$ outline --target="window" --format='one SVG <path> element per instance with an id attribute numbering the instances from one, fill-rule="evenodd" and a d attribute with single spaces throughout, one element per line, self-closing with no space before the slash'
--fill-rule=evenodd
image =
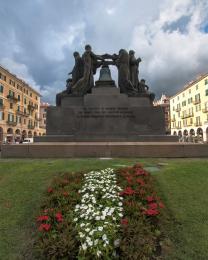
<path id="1" fill-rule="evenodd" d="M 28 90 L 26 90 L 26 94 L 28 95 Z"/>
<path id="2" fill-rule="evenodd" d="M 198 90 L 198 85 L 196 85 L 196 90 Z"/>
<path id="3" fill-rule="evenodd" d="M 38 97 L 36 95 L 36 100 L 38 100 Z"/>
<path id="4" fill-rule="evenodd" d="M 3 106 L 3 99 L 0 99 L 0 107 Z"/>
<path id="5" fill-rule="evenodd" d="M 188 99 L 188 104 L 192 103 L 192 97 Z"/>
<path id="6" fill-rule="evenodd" d="M 14 81 L 10 79 L 9 82 L 10 85 L 15 86 L 15 82 Z"/>
<path id="7" fill-rule="evenodd" d="M 20 106 L 18 104 L 17 109 L 17 111 L 20 111 Z"/>
<path id="8" fill-rule="evenodd" d="M 205 95 L 208 96 L 208 89 L 205 90 Z"/>
<path id="9" fill-rule="evenodd" d="M 0 121 L 3 120 L 4 120 L 4 112 L 2 111 L 0 111 Z"/>
<path id="10" fill-rule="evenodd" d="M 208 83 L 208 79 L 205 79 L 205 85 L 207 85 Z"/>
<path id="11" fill-rule="evenodd" d="M 189 94 L 191 94 L 191 89 L 189 89 Z"/>
<path id="12" fill-rule="evenodd" d="M 0 85 L 0 93 L 3 93 L 4 89 L 4 86 L 2 85 Z"/>
<path id="13" fill-rule="evenodd" d="M 177 98 L 179 101 L 179 96 Z"/>
<path id="14" fill-rule="evenodd" d="M 200 94 L 196 94 L 198 95 L 195 95 L 195 102 L 200 102 Z"/>
<path id="15" fill-rule="evenodd" d="M 10 103 L 10 109 L 13 109 L 13 103 Z"/>
<path id="16" fill-rule="evenodd" d="M 20 101 L 20 95 L 18 95 L 18 101 Z"/>
<path id="17" fill-rule="evenodd" d="M 32 97 L 32 93 L 30 93 L 30 97 Z"/>
<path id="18" fill-rule="evenodd" d="M 26 106 L 27 102 L 27 101 L 25 97 L 24 98 L 24 103 Z"/>
<path id="19" fill-rule="evenodd" d="M 24 119 L 24 124 L 26 124 L 26 119 Z"/>
<path id="20" fill-rule="evenodd" d="M 185 97 L 185 93 L 184 92 L 182 96 Z"/>
<path id="21" fill-rule="evenodd" d="M 0 79 L 2 79 L 2 80 L 6 81 L 6 76 L 0 73 Z"/>
<path id="22" fill-rule="evenodd" d="M 8 116 L 8 121 L 10 122 L 14 122 L 14 115 L 9 113 Z"/>
<path id="23" fill-rule="evenodd" d="M 196 117 L 196 124 L 198 127 L 201 123 L 200 116 Z"/>
<path id="24" fill-rule="evenodd" d="M 10 97 L 14 97 L 14 93 L 15 94 L 12 90 L 9 90 L 9 95 Z"/>
<path id="25" fill-rule="evenodd" d="M 182 104 L 182 106 L 186 106 L 186 101 L 183 101 Z"/>

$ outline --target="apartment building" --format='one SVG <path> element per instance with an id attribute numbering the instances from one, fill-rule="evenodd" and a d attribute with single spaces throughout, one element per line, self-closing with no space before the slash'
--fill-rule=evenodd
<path id="1" fill-rule="evenodd" d="M 41 131 L 39 129 L 39 124 L 40 116 L 39 118 L 40 110 L 40 94 L 30 86 L 26 82 L 22 80 L 2 66 L 0 66 L 0 142 L 5 141 L 10 142 L 19 141 L 23 138 L 27 137 L 31 137 L 41 135 Z"/>
<path id="2" fill-rule="evenodd" d="M 177 94 L 170 98 L 170 105 L 171 127 L 171 134 L 180 136 L 182 141 L 199 142 L 208 142 L 208 74 L 198 76 L 194 81 L 192 81 L 189 83 L 180 91 Z"/>
<path id="3" fill-rule="evenodd" d="M 46 131 L 46 121 L 47 109 L 50 105 L 47 103 L 41 103 L 40 106 L 40 116 L 39 129 L 41 133 L 41 135 L 45 135 Z"/>
<path id="4" fill-rule="evenodd" d="M 159 100 L 155 100 L 153 103 L 154 106 L 160 106 L 163 110 L 165 118 L 165 124 L 166 134 L 170 134 L 171 133 L 170 128 L 170 102 L 169 97 L 165 96 L 167 95 L 162 94 L 160 99 Z"/>

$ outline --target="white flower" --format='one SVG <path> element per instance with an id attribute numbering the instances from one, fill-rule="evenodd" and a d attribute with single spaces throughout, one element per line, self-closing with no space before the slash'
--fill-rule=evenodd
<path id="1" fill-rule="evenodd" d="M 97 253 L 98 258 L 102 253 L 102 252 L 98 250 Z"/>
<path id="2" fill-rule="evenodd" d="M 105 233 L 102 237 L 102 238 L 104 241 L 107 240 L 107 237 Z"/>
<path id="3" fill-rule="evenodd" d="M 120 242 L 120 240 L 118 239 L 114 241 L 114 246 L 117 247 L 119 246 Z"/>
<path id="4" fill-rule="evenodd" d="M 102 231 L 103 229 L 103 227 L 98 227 L 98 231 Z"/>
<path id="5" fill-rule="evenodd" d="M 82 249 L 85 251 L 87 248 L 87 246 L 85 242 L 83 245 L 82 243 Z"/>

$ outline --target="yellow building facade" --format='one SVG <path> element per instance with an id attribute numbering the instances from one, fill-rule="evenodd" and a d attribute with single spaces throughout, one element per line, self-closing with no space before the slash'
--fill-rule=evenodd
<path id="1" fill-rule="evenodd" d="M 40 109 L 40 94 L 25 82 L 17 77 L 17 76 L 11 73 L 6 69 L 0 65 L 0 143 L 4 141 L 8 142 L 12 142 L 19 141 L 27 137 L 31 137 L 36 136 L 41 134 L 39 130 L 39 125 L 40 117 L 39 119 Z"/>
<path id="2" fill-rule="evenodd" d="M 175 95 L 170 98 L 170 106 L 171 128 L 171 135 L 177 135 L 181 138 L 178 140 L 189 142 L 208 142 L 208 74 L 205 74 L 198 77 L 193 81 L 188 84 L 179 92 Z"/>

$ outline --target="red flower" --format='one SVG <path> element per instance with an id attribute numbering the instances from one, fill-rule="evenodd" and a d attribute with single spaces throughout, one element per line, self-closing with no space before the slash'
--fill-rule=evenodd
<path id="1" fill-rule="evenodd" d="M 38 229 L 40 231 L 49 231 L 51 227 L 51 224 L 41 224 Z"/>
<path id="2" fill-rule="evenodd" d="M 156 200 L 155 199 L 153 196 L 147 196 L 147 198 L 146 198 L 148 202 L 152 202 Z"/>
<path id="3" fill-rule="evenodd" d="M 164 208 L 165 207 L 163 203 L 161 202 L 159 202 L 159 206 L 160 208 Z"/>
<path id="4" fill-rule="evenodd" d="M 148 209 L 144 211 L 144 214 L 148 216 L 155 216 L 159 214 L 159 211 L 156 209 Z"/>
<path id="5" fill-rule="evenodd" d="M 142 186 L 146 185 L 145 184 L 145 182 L 141 179 L 139 178 L 135 181 L 138 183 Z"/>
<path id="6" fill-rule="evenodd" d="M 137 176 L 141 176 L 142 175 L 146 176 L 149 174 L 143 169 L 137 169 L 135 175 Z"/>
<path id="7" fill-rule="evenodd" d="M 131 176 L 127 176 L 126 179 L 130 185 L 132 182 L 132 177 Z"/>
<path id="8" fill-rule="evenodd" d="M 62 216 L 61 212 L 58 212 L 55 217 L 57 218 L 55 219 L 59 222 L 62 222 L 63 220 L 63 214 Z"/>
<path id="9" fill-rule="evenodd" d="M 37 221 L 45 221 L 49 220 L 49 217 L 46 215 L 41 215 L 43 216 L 39 216 L 37 219 Z"/>
<path id="10" fill-rule="evenodd" d="M 120 192 L 121 197 L 123 195 L 132 195 L 136 192 L 130 187 L 128 187 L 122 192 Z"/>
<path id="11" fill-rule="evenodd" d="M 63 192 L 63 196 L 67 197 L 68 195 L 69 197 L 69 193 L 67 192 Z"/>
<path id="12" fill-rule="evenodd" d="M 151 203 L 148 205 L 150 209 L 157 209 L 158 206 L 157 203 Z"/>
<path id="13" fill-rule="evenodd" d="M 53 190 L 50 186 L 47 191 L 49 192 L 47 193 L 52 193 L 53 191 Z"/>
<path id="14" fill-rule="evenodd" d="M 122 219 L 121 222 L 121 224 L 125 226 L 128 225 L 128 219 Z"/>

